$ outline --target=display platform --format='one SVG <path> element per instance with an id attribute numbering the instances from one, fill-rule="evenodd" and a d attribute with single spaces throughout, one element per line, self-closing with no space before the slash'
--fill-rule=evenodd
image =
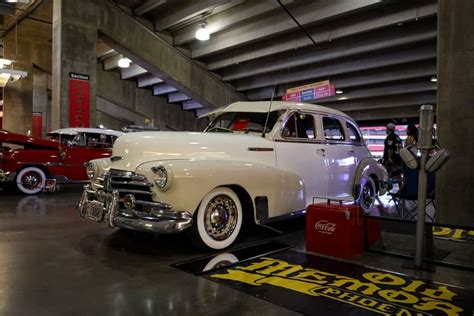
<path id="1" fill-rule="evenodd" d="M 224 258 L 223 254 L 218 254 L 226 266 L 214 265 L 212 269 L 196 273 L 189 268 L 193 262 L 202 269 L 205 262 L 212 263 L 209 256 L 174 266 L 183 270 L 246 293 L 297 312 L 305 314 L 332 315 L 365 315 L 369 314 L 404 315 L 473 315 L 474 307 L 474 291 L 462 288 L 421 279 L 416 279 L 409 276 L 310 254 L 286 249 L 233 263 L 228 261 L 233 255 Z M 267 249 L 276 249 L 277 244 L 266 244 Z M 249 253 L 257 251 L 258 247 L 252 246 Z M 240 249 L 241 253 L 246 249 Z"/>

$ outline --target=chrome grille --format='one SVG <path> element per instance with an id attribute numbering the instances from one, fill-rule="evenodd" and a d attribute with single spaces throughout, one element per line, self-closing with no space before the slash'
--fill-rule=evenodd
<path id="1" fill-rule="evenodd" d="M 145 207 L 151 202 L 153 202 L 152 197 L 155 193 L 150 190 L 153 185 L 145 176 L 134 173 L 135 172 L 112 169 L 106 173 L 102 180 L 103 190 L 109 193 L 115 190 L 119 192 L 119 208 L 124 209 L 123 200 L 127 194 L 133 194 L 136 200 L 136 210 L 144 212 L 149 208 Z"/>

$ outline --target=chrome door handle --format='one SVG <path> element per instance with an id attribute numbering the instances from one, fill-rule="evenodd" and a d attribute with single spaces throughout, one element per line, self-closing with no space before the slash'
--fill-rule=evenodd
<path id="1" fill-rule="evenodd" d="M 317 148 L 319 149 L 316 149 L 316 152 L 322 156 L 324 157 L 325 155 L 325 149 L 321 148 Z"/>
<path id="2" fill-rule="evenodd" d="M 350 155 L 354 154 L 356 152 L 353 150 L 349 150 L 347 153 Z"/>

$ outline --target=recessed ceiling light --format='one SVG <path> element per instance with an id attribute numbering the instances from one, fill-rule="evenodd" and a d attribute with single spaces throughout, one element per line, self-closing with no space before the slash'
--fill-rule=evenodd
<path id="1" fill-rule="evenodd" d="M 334 92 L 337 94 L 343 94 L 343 90 L 339 89 L 338 89 Z"/>
<path id="2" fill-rule="evenodd" d="M 117 63 L 117 66 L 121 68 L 128 68 L 130 66 L 131 60 L 125 57 L 123 57 L 119 59 Z"/>
<path id="3" fill-rule="evenodd" d="M 434 77 L 431 77 L 430 81 L 433 82 L 437 82 L 437 78 L 433 76 Z"/>

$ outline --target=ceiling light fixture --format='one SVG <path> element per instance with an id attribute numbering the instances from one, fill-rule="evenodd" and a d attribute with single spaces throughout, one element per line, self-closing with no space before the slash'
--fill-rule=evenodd
<path id="1" fill-rule="evenodd" d="M 337 94 L 343 94 L 343 90 L 339 89 L 338 89 L 334 92 Z"/>
<path id="2" fill-rule="evenodd" d="M 202 22 L 202 24 L 201 22 L 198 30 L 197 30 L 195 34 L 195 38 L 201 41 L 204 41 L 209 40 L 210 36 L 209 30 L 208 30 L 206 22 Z"/>
<path id="3" fill-rule="evenodd" d="M 117 63 L 117 66 L 121 68 L 126 68 L 130 67 L 130 63 L 132 62 L 129 58 L 123 57 L 119 59 Z"/>
<path id="4" fill-rule="evenodd" d="M 6 66 L 11 65 L 12 61 L 8 59 L 0 58 L 0 68 L 4 68 L 4 66 Z"/>
<path id="5" fill-rule="evenodd" d="M 437 78 L 433 76 L 434 77 L 431 77 L 430 81 L 433 82 L 437 82 Z"/>

